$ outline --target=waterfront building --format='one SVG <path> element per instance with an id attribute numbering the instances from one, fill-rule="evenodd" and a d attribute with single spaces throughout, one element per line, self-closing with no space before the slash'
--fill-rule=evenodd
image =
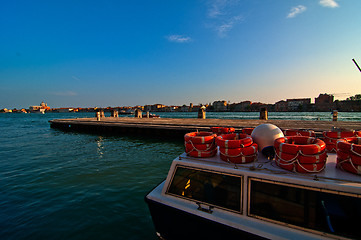
<path id="1" fill-rule="evenodd" d="M 275 111 L 280 112 L 286 112 L 288 109 L 288 105 L 286 101 L 282 100 L 275 103 Z"/>
<path id="2" fill-rule="evenodd" d="M 49 111 L 50 109 L 51 108 L 47 106 L 47 103 L 45 103 L 42 101 L 40 105 L 41 106 L 30 106 L 29 108 L 30 112 L 37 113 L 44 113 L 45 111 Z"/>
<path id="3" fill-rule="evenodd" d="M 189 111 L 189 107 L 184 104 L 184 105 L 179 108 L 180 111 L 183 112 L 188 112 Z"/>
<path id="4" fill-rule="evenodd" d="M 58 109 L 53 109 L 53 112 L 64 113 L 71 112 L 75 109 L 71 108 L 56 108 Z"/>
<path id="5" fill-rule="evenodd" d="M 5 108 L 0 111 L 0 112 L 9 113 L 13 112 L 11 111 L 13 110 Z"/>
<path id="6" fill-rule="evenodd" d="M 227 110 L 227 101 L 223 101 L 225 100 L 221 101 L 217 101 L 213 102 L 212 107 L 213 105 L 213 111 L 218 112 L 228 111 Z"/>
<path id="7" fill-rule="evenodd" d="M 287 110 L 290 111 L 306 111 L 309 107 L 311 104 L 311 98 L 303 98 L 299 99 L 288 99 L 286 100 L 287 104 Z"/>
<path id="8" fill-rule="evenodd" d="M 331 95 L 324 93 L 326 94 L 318 94 L 320 95 L 316 98 L 315 99 L 315 110 L 318 111 L 331 111 L 333 107 L 334 97 L 335 96 Z"/>
<path id="9" fill-rule="evenodd" d="M 235 104 L 231 104 L 230 106 L 230 110 L 233 111 L 238 112 L 249 111 L 250 109 L 251 104 L 252 106 L 252 102 L 250 101 L 245 101 Z"/>
<path id="10" fill-rule="evenodd" d="M 336 109 L 340 111 L 353 112 L 361 112 L 361 100 L 348 100 L 340 101 L 336 100 L 333 105 L 334 109 Z"/>
<path id="11" fill-rule="evenodd" d="M 268 105 L 264 103 L 258 102 L 254 102 L 256 103 L 252 103 L 250 106 L 250 111 L 259 111 L 263 108 L 266 108 L 267 110 Z"/>
<path id="12" fill-rule="evenodd" d="M 193 110 L 193 103 L 190 103 L 189 110 L 189 112 L 192 112 Z"/>

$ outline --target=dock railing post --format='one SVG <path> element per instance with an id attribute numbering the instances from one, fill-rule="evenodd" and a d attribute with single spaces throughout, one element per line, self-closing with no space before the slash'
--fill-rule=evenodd
<path id="1" fill-rule="evenodd" d="M 207 107 L 203 106 L 199 108 L 198 113 L 198 118 L 201 119 L 206 119 L 206 108 Z"/>
<path id="2" fill-rule="evenodd" d="M 96 117 L 97 121 L 100 121 L 100 112 L 98 110 L 96 113 Z"/>
<path id="3" fill-rule="evenodd" d="M 261 108 L 260 115 L 260 120 L 268 120 L 268 113 L 267 108 Z"/>
<path id="4" fill-rule="evenodd" d="M 112 110 L 111 116 L 114 117 L 118 117 L 118 111 L 114 110 Z"/>
<path id="5" fill-rule="evenodd" d="M 135 118 L 142 118 L 142 111 L 140 109 L 136 109 L 135 112 Z"/>
<path id="6" fill-rule="evenodd" d="M 333 110 L 333 121 L 337 121 L 338 115 L 338 111 L 337 110 Z"/>
<path id="7" fill-rule="evenodd" d="M 146 113 L 146 117 L 149 118 L 150 116 L 150 112 L 148 110 Z"/>

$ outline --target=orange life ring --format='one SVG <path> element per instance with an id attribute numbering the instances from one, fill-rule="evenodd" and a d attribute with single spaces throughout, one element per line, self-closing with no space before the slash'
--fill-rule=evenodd
<path id="1" fill-rule="evenodd" d="M 232 127 L 211 127 L 210 129 L 213 133 L 220 134 L 226 134 L 235 132 L 235 129 Z"/>
<path id="2" fill-rule="evenodd" d="M 351 160 L 353 164 L 357 165 L 361 165 L 361 156 L 350 152 L 344 152 L 340 150 L 336 150 L 338 151 L 336 153 L 338 158 L 342 160 Z"/>
<path id="3" fill-rule="evenodd" d="M 361 136 L 361 131 L 345 131 L 341 132 L 337 131 L 324 131 L 323 134 L 324 137 L 327 138 L 335 139 L 346 138 L 356 136 Z"/>
<path id="4" fill-rule="evenodd" d="M 282 168 L 287 170 L 290 171 L 301 173 L 316 173 L 320 172 L 325 168 L 326 162 L 317 163 L 307 164 L 302 164 L 297 161 L 291 162 L 291 163 L 278 158 L 277 155 L 275 159 L 277 165 Z"/>
<path id="5" fill-rule="evenodd" d="M 252 145 L 253 141 L 250 135 L 244 134 L 230 133 L 232 134 L 226 134 L 218 136 L 217 135 L 216 142 L 217 146 L 225 148 L 235 148 L 246 147 Z"/>
<path id="6" fill-rule="evenodd" d="M 350 138 L 340 139 L 338 140 L 336 145 L 337 149 L 342 151 L 345 152 L 352 152 L 356 154 L 360 154 L 361 157 L 361 137 L 348 137 Z"/>
<path id="7" fill-rule="evenodd" d="M 288 137 L 283 137 L 279 138 L 274 141 L 274 147 L 279 151 L 291 154 L 296 154 L 300 152 L 305 155 L 309 155 L 316 154 L 323 152 L 326 147 L 326 146 L 325 142 L 317 138 L 301 136 L 286 136 Z"/>
<path id="8" fill-rule="evenodd" d="M 349 172 L 356 174 L 361 175 L 361 165 L 357 165 L 352 163 L 352 162 L 348 160 L 344 160 L 337 158 L 337 167 L 338 167 L 343 170 Z"/>
<path id="9" fill-rule="evenodd" d="M 217 149 L 215 149 L 208 151 L 198 151 L 194 149 L 188 152 L 185 152 L 190 156 L 200 158 L 207 158 L 215 156 L 217 152 Z"/>
<path id="10" fill-rule="evenodd" d="M 211 132 L 193 132 L 185 134 L 184 138 L 185 142 L 191 141 L 194 144 L 212 144 L 215 139 L 215 138 L 217 135 Z"/>
<path id="11" fill-rule="evenodd" d="M 220 152 L 220 157 L 223 161 L 228 162 L 229 162 L 237 164 L 249 163 L 255 161 L 257 158 L 257 154 L 252 155 L 248 156 L 244 156 L 232 157 L 224 155 L 221 153 Z"/>
<path id="12" fill-rule="evenodd" d="M 255 129 L 253 128 L 244 128 L 240 131 L 242 131 L 242 133 L 246 134 L 251 135 L 253 130 Z"/>
<path id="13" fill-rule="evenodd" d="M 256 154 L 258 150 L 258 146 L 255 142 L 251 145 L 243 148 L 229 148 L 219 147 L 219 152 L 226 156 L 233 157 L 244 156 L 248 156 Z"/>
<path id="14" fill-rule="evenodd" d="M 300 136 L 315 137 L 315 132 L 312 130 L 308 130 L 298 129 L 300 130 L 294 129 L 287 129 L 283 131 L 284 135 L 287 136 Z"/>
<path id="15" fill-rule="evenodd" d="M 186 152 L 189 152 L 193 150 L 204 151 L 208 151 L 213 150 L 217 147 L 216 146 L 214 143 L 210 144 L 194 144 L 189 141 L 190 142 L 185 142 L 185 146 Z"/>
<path id="16" fill-rule="evenodd" d="M 323 140 L 326 144 L 326 150 L 329 152 L 336 152 L 336 144 L 339 139 L 333 139 L 327 138 L 323 138 Z"/>
<path id="17" fill-rule="evenodd" d="M 361 131 L 346 131 L 342 132 L 328 131 L 324 131 L 323 134 L 323 140 L 325 141 L 327 150 L 329 152 L 336 152 L 337 148 L 336 144 L 339 139 L 352 137 L 357 136 L 361 136 Z"/>
<path id="18" fill-rule="evenodd" d="M 284 161 L 287 162 L 298 160 L 300 164 L 306 164 L 321 163 L 326 162 L 327 158 L 327 153 L 328 152 L 324 151 L 318 154 L 310 155 L 296 154 L 296 155 L 283 152 L 279 151 L 279 149 L 275 149 L 276 151 L 277 156 Z"/>

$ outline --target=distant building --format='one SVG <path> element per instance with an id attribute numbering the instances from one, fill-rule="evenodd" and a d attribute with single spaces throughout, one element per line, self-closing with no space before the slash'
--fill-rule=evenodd
<path id="1" fill-rule="evenodd" d="M 152 105 L 146 105 L 143 107 L 144 111 L 152 111 L 154 112 L 167 111 L 167 108 L 165 107 L 168 107 L 162 104 L 154 104 Z"/>
<path id="2" fill-rule="evenodd" d="M 45 113 L 43 112 L 48 111 L 50 110 L 50 106 L 49 108 L 46 103 L 42 102 L 41 102 L 40 106 L 30 106 L 29 108 L 30 112 L 37 113 L 37 112 L 40 113 Z"/>
<path id="3" fill-rule="evenodd" d="M 143 111 L 144 109 L 144 107 L 139 105 L 138 106 L 134 106 L 133 109 L 139 109 Z"/>
<path id="4" fill-rule="evenodd" d="M 6 113 L 10 113 L 13 111 L 10 109 L 5 108 L 0 111 L 1 112 Z"/>
<path id="5" fill-rule="evenodd" d="M 267 108 L 267 104 L 259 102 L 255 102 L 251 104 L 250 107 L 250 111 L 259 111 L 263 108 Z"/>
<path id="6" fill-rule="evenodd" d="M 213 111 L 218 112 L 228 111 L 227 110 L 227 105 L 228 105 L 226 101 L 222 100 L 224 101 L 217 101 L 213 102 L 212 107 L 213 105 Z"/>
<path id="7" fill-rule="evenodd" d="M 288 111 L 307 111 L 311 103 L 311 98 L 304 98 L 302 99 L 287 99 L 287 105 Z"/>
<path id="8" fill-rule="evenodd" d="M 193 103 L 190 103 L 189 110 L 189 112 L 192 112 L 193 110 Z"/>
<path id="9" fill-rule="evenodd" d="M 333 95 L 325 94 L 318 94 L 320 95 L 316 98 L 315 99 L 315 110 L 318 111 L 331 111 L 333 107 L 334 97 Z"/>
<path id="10" fill-rule="evenodd" d="M 230 107 L 231 111 L 239 112 L 248 111 L 250 110 L 250 108 L 251 104 L 252 106 L 252 102 L 250 101 L 244 101 L 239 103 L 233 104 L 232 103 Z"/>
<path id="11" fill-rule="evenodd" d="M 189 107 L 185 105 L 182 106 L 178 109 L 182 112 L 188 112 L 189 111 Z"/>
<path id="12" fill-rule="evenodd" d="M 353 112 L 361 112 L 361 100 L 349 100 L 339 101 L 337 100 L 334 102 L 333 109 L 336 109 L 340 111 Z"/>
<path id="13" fill-rule="evenodd" d="M 279 112 L 283 112 L 288 111 L 288 103 L 286 101 L 282 100 L 275 103 L 275 111 Z"/>
<path id="14" fill-rule="evenodd" d="M 149 110 L 149 113 L 152 109 L 152 106 L 150 105 L 146 105 L 143 107 L 144 111 L 148 112 Z"/>
<path id="15" fill-rule="evenodd" d="M 63 113 L 72 112 L 73 110 L 73 108 L 58 108 L 53 110 L 54 112 Z"/>
<path id="16" fill-rule="evenodd" d="M 156 104 L 152 105 L 152 111 L 162 111 L 162 109 L 166 107 L 165 105 L 161 104 Z"/>

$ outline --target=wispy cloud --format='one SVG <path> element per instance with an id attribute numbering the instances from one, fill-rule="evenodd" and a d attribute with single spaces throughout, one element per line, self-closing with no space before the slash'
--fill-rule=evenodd
<path id="1" fill-rule="evenodd" d="M 233 1 L 227 0 L 213 0 L 215 1 L 210 1 L 207 12 L 208 17 L 212 18 L 216 18 L 225 14 L 227 10 L 226 10 L 229 5 L 231 5 L 234 0 Z"/>
<path id="2" fill-rule="evenodd" d="M 238 23 L 244 20 L 242 16 L 235 16 L 233 17 L 227 21 L 222 23 L 223 24 L 217 25 L 216 24 L 215 29 L 219 37 L 223 37 L 227 36 L 227 33 Z"/>
<path id="3" fill-rule="evenodd" d="M 52 95 L 59 96 L 74 96 L 79 95 L 75 92 L 71 91 L 65 91 L 61 92 L 51 92 Z"/>
<path id="4" fill-rule="evenodd" d="M 321 5 L 325 7 L 335 8 L 340 6 L 338 4 L 336 1 L 337 0 L 320 0 L 319 4 L 320 2 L 320 6 Z"/>
<path id="5" fill-rule="evenodd" d="M 291 8 L 291 9 L 288 15 L 287 14 L 287 18 L 293 18 L 305 11 L 306 11 L 307 8 L 306 7 L 302 5 L 298 5 L 298 6 Z"/>
<path id="6" fill-rule="evenodd" d="M 170 35 L 165 38 L 169 39 L 167 40 L 171 42 L 182 43 L 187 43 L 191 41 L 192 41 L 191 37 L 186 36 L 182 35 Z"/>
<path id="7" fill-rule="evenodd" d="M 211 21 L 211 23 L 208 23 L 207 26 L 215 31 L 219 37 L 223 37 L 227 36 L 228 32 L 232 29 L 238 24 L 244 20 L 243 16 L 239 14 L 237 6 L 240 1 L 238 0 L 214 0 L 209 2 L 207 10 L 207 16 Z"/>

